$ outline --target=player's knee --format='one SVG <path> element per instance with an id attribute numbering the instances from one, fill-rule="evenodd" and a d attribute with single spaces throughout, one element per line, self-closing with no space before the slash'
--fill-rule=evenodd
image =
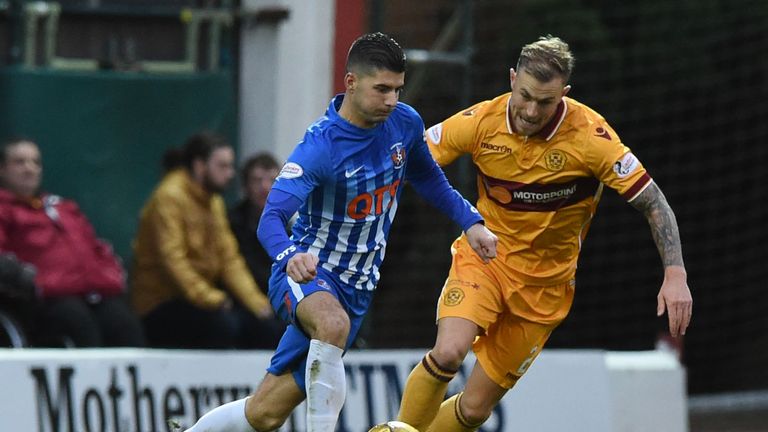
<path id="1" fill-rule="evenodd" d="M 273 417 L 264 417 L 257 419 L 249 420 L 251 427 L 257 432 L 270 432 L 278 430 L 284 423 L 286 419 L 281 419 Z"/>
<path id="2" fill-rule="evenodd" d="M 248 422 L 256 432 L 269 432 L 274 431 L 281 427 L 285 422 L 287 417 L 276 412 L 273 408 L 257 402 L 256 400 L 255 403 L 248 404 L 246 411 L 246 417 Z"/>
<path id="3" fill-rule="evenodd" d="M 312 337 L 316 339 L 342 347 L 345 345 L 350 329 L 350 321 L 348 316 L 344 313 L 337 313 L 335 314 L 328 314 L 318 318 Z"/>
<path id="4" fill-rule="evenodd" d="M 440 367 L 449 370 L 457 370 L 463 362 L 468 352 L 470 347 L 465 347 L 454 343 L 449 344 L 443 344 L 437 345 L 431 350 L 430 354 Z"/>

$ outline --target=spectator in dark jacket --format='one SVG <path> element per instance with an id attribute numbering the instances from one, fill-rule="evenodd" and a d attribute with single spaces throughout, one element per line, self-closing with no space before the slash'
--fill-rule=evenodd
<path id="1" fill-rule="evenodd" d="M 267 287 L 271 268 L 272 260 L 260 244 L 255 234 L 269 192 L 279 172 L 280 167 L 274 157 L 267 153 L 259 153 L 246 160 L 240 174 L 240 178 L 243 197 L 229 212 L 230 225 L 239 245 L 240 251 L 256 281 L 261 287 Z"/>
<path id="2" fill-rule="evenodd" d="M 32 342 L 39 346 L 64 346 L 87 347 L 112 346 L 144 346 L 144 339 L 140 323 L 122 295 L 126 286 L 123 266 L 108 244 L 97 238 L 93 227 L 74 201 L 40 191 L 43 170 L 39 148 L 34 142 L 24 139 L 15 139 L 2 144 L 0 151 L 0 253 L 13 254 L 21 261 L 35 267 L 36 304 L 32 332 Z"/>
<path id="3" fill-rule="evenodd" d="M 259 153 L 246 160 L 240 173 L 240 178 L 243 197 L 235 206 L 229 209 L 228 214 L 231 229 L 237 241 L 239 250 L 244 259 L 249 270 L 260 287 L 267 287 L 271 270 L 272 260 L 261 245 L 256 236 L 256 230 L 269 192 L 279 172 L 280 167 L 274 157 L 267 153 Z M 242 325 L 250 329 L 250 333 L 260 334 L 269 333 L 279 329 L 278 335 L 282 333 L 285 325 L 277 318 L 264 322 L 258 322 L 246 315 L 241 319 Z M 264 344 L 259 345 L 247 340 L 240 345 L 245 348 L 264 348 Z"/>

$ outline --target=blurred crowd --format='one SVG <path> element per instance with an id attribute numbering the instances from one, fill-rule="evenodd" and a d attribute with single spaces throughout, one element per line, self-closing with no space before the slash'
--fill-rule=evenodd
<path id="1" fill-rule="evenodd" d="M 275 317 L 266 295 L 271 262 L 255 235 L 266 197 L 279 171 L 280 165 L 272 155 L 263 152 L 247 159 L 237 174 L 234 147 L 221 135 L 201 131 L 189 137 L 182 146 L 168 150 L 162 159 L 163 175 L 138 215 L 139 225 L 133 244 L 133 256 L 125 263 L 108 242 L 98 237 L 91 222 L 75 201 L 41 189 L 43 174 L 43 155 L 33 138 L 14 138 L 3 142 L 0 151 L 0 346 L 33 347 L 147 347 L 203 349 L 274 349 L 283 331 L 283 323 Z M 236 176 L 240 178 L 241 200 L 228 209 L 222 195 Z"/>

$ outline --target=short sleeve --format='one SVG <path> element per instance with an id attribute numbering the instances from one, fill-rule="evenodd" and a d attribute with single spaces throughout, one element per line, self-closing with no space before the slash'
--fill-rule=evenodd
<path id="1" fill-rule="evenodd" d="M 478 110 L 486 101 L 455 114 L 442 122 L 435 125 L 426 130 L 425 135 L 426 141 L 432 156 L 440 166 L 448 165 L 461 155 L 465 153 L 472 153 L 477 146 L 476 139 L 476 133 L 481 116 L 476 115 Z"/>
<path id="2" fill-rule="evenodd" d="M 652 183 L 652 179 L 640 161 L 627 146 L 623 144 L 615 131 L 606 123 L 602 122 L 594 125 L 588 130 L 587 143 L 587 159 L 591 169 L 595 175 L 600 181 L 616 191 L 627 201 L 631 201 Z"/>

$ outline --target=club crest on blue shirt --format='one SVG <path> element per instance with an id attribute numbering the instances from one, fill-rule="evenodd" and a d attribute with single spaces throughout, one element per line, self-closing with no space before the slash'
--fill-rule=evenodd
<path id="1" fill-rule="evenodd" d="M 403 146 L 403 142 L 399 142 L 392 145 L 391 148 L 392 151 L 391 156 L 395 169 L 399 169 L 403 167 L 405 162 L 406 157 L 406 153 Z"/>

